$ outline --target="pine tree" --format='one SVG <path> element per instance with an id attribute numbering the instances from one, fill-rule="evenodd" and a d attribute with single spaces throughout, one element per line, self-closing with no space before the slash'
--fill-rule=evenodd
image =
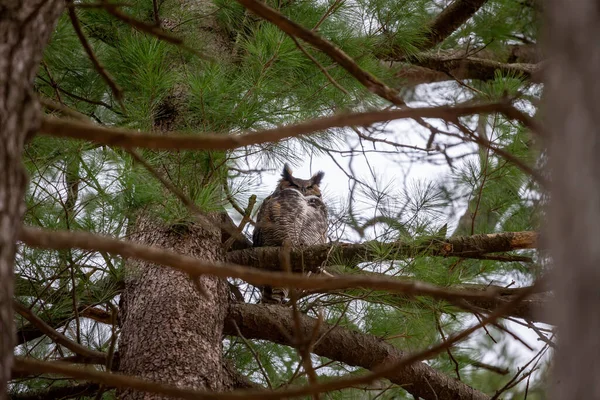
<path id="1" fill-rule="evenodd" d="M 22 245 L 15 259 L 15 303 L 18 346 L 10 397 L 15 399 L 85 397 L 145 398 L 179 394 L 174 387 L 221 392 L 246 388 L 294 390 L 297 396 L 308 396 L 318 389 L 333 397 L 479 399 L 502 395 L 521 396 L 525 386 L 515 384 L 546 365 L 542 356 L 552 344 L 547 344 L 526 369 L 517 370 L 508 357 L 498 366 L 481 361 L 493 340 L 514 334 L 500 317 L 521 318 L 547 340 L 549 335 L 528 321 L 554 322 L 539 313 L 551 294 L 533 281 L 546 270 L 547 256 L 535 248 L 545 197 L 545 153 L 537 120 L 542 56 L 537 44 L 540 6 L 537 2 L 508 0 L 436 2 L 375 0 L 343 1 L 240 1 L 138 0 L 127 2 L 68 1 L 59 18 L 60 5 L 41 7 L 48 28 L 57 23 L 43 56 L 26 60 L 32 71 L 40 64 L 33 86 L 45 111 L 38 134 L 27 142 L 22 158 L 30 178 L 26 193 Z M 351 193 L 338 204 L 332 202 L 331 245 L 307 249 L 249 248 L 248 242 L 261 174 L 308 157 L 330 156 L 349 177 Z M 391 154 L 414 163 L 449 163 L 449 175 L 412 185 L 384 184 L 385 176 L 357 173 L 343 158 L 374 160 Z M 255 287 L 275 279 L 289 279 L 300 289 L 287 306 L 260 305 Z M 322 266 L 334 277 L 308 280 L 280 274 L 282 254 L 296 272 L 319 272 Z M 477 322 L 494 326 L 476 340 L 460 346 L 452 341 Z M 412 117 L 414 135 L 395 134 L 387 121 Z M 153 386 L 91 371 L 112 371 L 172 386 Z M 517 281 L 506 289 L 493 283 L 504 275 Z M 0 274 L 12 263 L 12 252 L 0 258 Z M 14 231 L 0 242 L 3 247 L 16 241 Z M 14 297 L 7 290 L 1 304 L 5 307 Z M 533 386 L 544 387 L 539 376 L 528 390 L 532 399 Z M 10 171 L 19 160 L 7 159 L 6 171 Z M 20 213 L 8 209 L 15 225 Z M 16 29 L 1 20 L 5 32 Z M 194 261 L 164 251 L 194 257 Z M 91 364 L 91 370 L 73 364 Z"/>

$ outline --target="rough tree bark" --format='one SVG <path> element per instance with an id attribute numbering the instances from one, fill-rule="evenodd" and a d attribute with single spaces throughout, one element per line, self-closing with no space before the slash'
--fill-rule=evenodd
<path id="1" fill-rule="evenodd" d="M 39 126 L 41 113 L 37 100 L 33 92 L 33 81 L 42 55 L 42 51 L 63 8 L 62 0 L 37 1 L 7 0 L 0 2 L 0 177 L 0 400 L 6 397 L 7 382 L 10 376 L 15 339 L 12 303 L 14 273 L 13 268 L 16 246 L 16 241 L 24 210 L 23 197 L 27 179 L 21 160 L 25 139 L 36 131 Z"/>
<path id="2" fill-rule="evenodd" d="M 508 232 L 467 236 L 459 236 L 448 239 L 438 239 L 426 240 L 418 244 L 398 242 L 390 244 L 392 250 L 388 254 L 389 259 L 396 259 L 414 256 L 416 254 L 427 254 L 435 256 L 476 258 L 494 253 L 505 252 L 521 249 L 528 249 L 537 247 L 538 233 L 531 231 Z M 292 268 L 296 271 L 307 271 L 318 272 L 320 268 L 329 264 L 330 259 L 343 260 L 356 263 L 375 259 L 379 257 L 372 252 L 371 245 L 378 242 L 353 244 L 349 243 L 335 243 L 313 246 L 305 249 L 291 251 L 290 256 Z M 233 251 L 226 254 L 227 262 L 273 271 L 279 270 L 280 261 L 279 257 L 280 249 L 276 247 L 262 247 Z"/>
<path id="3" fill-rule="evenodd" d="M 596 77 L 600 67 L 600 4 L 595 0 L 581 0 L 574 3 L 562 0 L 552 0 L 545 3 L 547 14 L 546 50 L 550 60 L 546 97 L 546 125 L 550 137 L 551 201 L 549 212 L 548 238 L 555 267 L 553 282 L 557 299 L 548 311 L 553 313 L 559 328 L 559 346 L 554 363 L 554 382 L 550 397 L 556 399 L 577 398 L 600 399 L 600 386 L 597 381 L 600 374 L 600 343 L 597 336 L 600 331 L 600 315 L 597 310 L 600 300 L 600 157 L 600 136 L 598 132 L 600 125 L 600 83 Z"/>
<path id="4" fill-rule="evenodd" d="M 209 276 L 200 278 L 200 284 L 208 295 L 204 298 L 186 274 L 145 263 L 130 262 L 128 268 L 120 314 L 122 327 L 119 345 L 120 359 L 120 371 L 126 374 L 139 376 L 159 382 L 220 392 L 239 385 L 222 357 L 222 332 L 229 300 L 229 289 L 224 281 Z M 148 214 L 138 220 L 133 236 L 135 240 L 147 244 L 160 246 L 205 260 L 218 261 L 222 260 L 220 216 L 205 216 L 213 222 L 210 227 L 205 223 L 166 227 Z M 201 52 L 224 62 L 231 53 L 230 40 L 217 24 L 214 3 L 209 0 L 178 0 L 179 6 L 186 11 L 187 17 L 197 15 L 200 26 L 198 33 L 203 39 Z M 155 399 L 161 396 L 128 390 L 120 392 L 120 399 Z M 169 121 L 155 121 L 155 128 L 166 133 L 177 121 L 173 119 Z M 160 16 L 162 26 L 181 25 L 179 21 Z M 174 98 L 174 107 L 178 107 L 185 94 L 179 93 Z"/>
<path id="5" fill-rule="evenodd" d="M 174 384 L 183 387 L 221 391 L 232 387 L 224 370 L 222 356 L 222 334 L 229 298 L 226 283 L 222 280 L 208 276 L 200 278 L 199 283 L 206 295 L 201 294 L 188 275 L 181 272 L 133 260 L 128 264 L 126 282 L 120 311 L 122 328 L 119 346 L 121 372 L 158 382 Z M 140 217 L 132 239 L 148 244 L 167 248 L 205 260 L 216 261 L 221 260 L 221 234 L 216 223 L 210 227 L 193 224 L 165 227 L 150 218 Z M 156 399 L 162 397 L 132 390 L 125 390 L 120 393 L 121 399 Z"/>

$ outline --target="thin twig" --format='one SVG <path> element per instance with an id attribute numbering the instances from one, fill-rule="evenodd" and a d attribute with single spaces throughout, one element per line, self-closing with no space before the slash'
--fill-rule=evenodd
<path id="1" fill-rule="evenodd" d="M 458 380 L 461 381 L 461 378 L 459 370 L 459 365 L 457 361 L 453 355 L 449 347 L 446 351 L 450 359 L 454 364 L 455 366 L 455 370 L 457 377 Z M 440 317 L 435 312 L 435 317 L 436 325 L 437 329 L 440 334 L 443 341 L 447 341 L 446 336 L 443 331 L 440 321 Z"/>
<path id="2" fill-rule="evenodd" d="M 223 246 L 223 251 L 226 252 L 228 251 L 236 240 L 236 237 L 241 236 L 244 229 L 247 223 L 251 223 L 251 214 L 254 207 L 256 203 L 256 195 L 251 195 L 248 201 L 248 204 L 245 210 L 241 221 L 239 225 L 236 230 L 236 236 L 231 235 L 231 237 L 227 239 Z"/>
<path id="3" fill-rule="evenodd" d="M 88 99 L 68 91 L 59 86 L 55 87 L 61 92 L 74 99 L 85 102 L 91 104 L 104 107 L 109 110 L 118 114 L 119 112 L 116 110 L 110 105 L 109 104 L 102 101 Z M 51 85 L 51 83 L 40 76 L 39 79 Z"/>
<path id="4" fill-rule="evenodd" d="M 14 310 L 33 324 L 42 332 L 57 343 L 57 344 L 62 346 L 87 359 L 105 359 L 105 354 L 100 352 L 94 351 L 80 344 L 75 342 L 57 331 L 32 312 L 31 310 L 15 300 L 13 303 Z"/>
<path id="5" fill-rule="evenodd" d="M 247 347 L 255 359 L 260 370 L 266 382 L 268 387 L 272 390 L 273 386 L 267 373 L 262 363 L 258 354 L 252 345 L 244 336 L 241 332 L 236 322 L 232 321 L 233 325 L 237 332 L 238 336 L 244 343 Z"/>
<path id="6" fill-rule="evenodd" d="M 57 87 L 58 86 L 54 79 L 53 78 L 49 70 L 47 63 L 44 61 L 42 61 L 42 64 L 47 74 L 50 81 L 50 83 L 55 92 L 58 102 L 62 105 L 64 105 Z"/>
<path id="7" fill-rule="evenodd" d="M 123 103 L 123 92 L 119 85 L 114 80 L 110 74 L 106 70 L 97 58 L 85 36 L 75 10 L 73 7 L 68 7 L 68 13 L 75 31 L 83 47 L 95 68 L 110 88 L 115 98 L 119 103 L 124 113 L 125 111 L 125 107 Z M 69 5 L 74 4 L 74 0 L 66 0 Z"/>
<path id="8" fill-rule="evenodd" d="M 508 368 L 503 368 L 478 361 L 475 361 L 475 360 L 470 362 L 471 365 L 475 367 L 485 369 L 489 371 L 494 372 L 501 375 L 506 375 L 510 372 Z"/>
<path id="9" fill-rule="evenodd" d="M 349 96 L 350 94 L 346 89 L 341 86 L 317 60 L 300 44 L 294 36 L 291 36 L 291 38 L 300 51 L 308 57 L 321 71 L 332 84 L 341 91 L 345 94 Z"/>
<path id="10" fill-rule="evenodd" d="M 109 14 L 133 27 L 134 28 L 140 31 L 151 35 L 161 40 L 174 44 L 183 49 L 190 52 L 203 59 L 208 60 L 208 56 L 184 44 L 183 39 L 174 36 L 163 30 L 159 26 L 138 20 L 122 12 L 116 7 L 112 3 L 104 2 L 104 7 Z"/>

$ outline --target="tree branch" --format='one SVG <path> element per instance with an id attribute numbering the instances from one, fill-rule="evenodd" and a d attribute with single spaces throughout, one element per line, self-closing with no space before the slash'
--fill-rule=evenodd
<path id="1" fill-rule="evenodd" d="M 487 0 L 454 0 L 451 4 L 442 11 L 428 26 L 428 32 L 425 43 L 418 47 L 424 50 L 434 47 L 443 41 L 455 31 L 472 16 L 476 13 Z"/>
<path id="2" fill-rule="evenodd" d="M 534 82 L 541 82 L 543 77 L 543 67 L 542 63 L 533 64 L 527 63 L 504 63 L 493 60 L 475 57 L 448 55 L 440 55 L 428 53 L 412 56 L 408 60 L 411 64 L 444 73 L 456 79 L 468 79 L 489 80 L 494 79 L 496 71 L 500 71 L 503 75 L 519 75 Z"/>
<path id="3" fill-rule="evenodd" d="M 397 119 L 408 118 L 437 118 L 452 121 L 459 117 L 481 113 L 501 113 L 510 119 L 514 118 L 508 115 L 514 107 L 507 103 L 476 104 L 470 104 L 451 107 L 446 106 L 427 108 L 401 109 L 345 114 L 339 114 L 329 117 L 320 118 L 296 124 L 261 131 L 247 132 L 237 135 L 225 135 L 213 134 L 191 135 L 178 134 L 162 135 L 143 133 L 131 130 L 116 128 L 107 128 L 82 122 L 45 117 L 40 130 L 42 134 L 58 137 L 66 137 L 83 140 L 87 140 L 106 145 L 128 148 L 137 147 L 170 150 L 227 150 L 270 142 L 278 142 L 285 139 L 314 133 L 333 128 L 338 128 L 358 126 L 365 126 Z"/>
<path id="4" fill-rule="evenodd" d="M 370 370 L 375 370 L 383 364 L 394 363 L 406 357 L 405 353 L 377 337 L 353 331 L 342 327 L 321 323 L 317 332 L 317 339 L 313 349 L 315 354 L 353 366 L 358 366 Z M 289 341 L 295 334 L 295 323 L 289 308 L 272 305 L 235 304 L 231 306 L 225 326 L 225 334 L 238 336 L 234 324 L 238 325 L 242 334 L 247 338 L 260 339 L 290 346 L 295 345 Z M 421 362 L 391 372 L 384 377 L 416 396 L 428 399 L 436 398 L 440 400 L 465 398 L 474 399 L 489 399 L 486 395 L 448 376 Z M 316 319 L 300 315 L 300 334 L 304 337 L 312 336 L 318 323 Z"/>
<path id="5" fill-rule="evenodd" d="M 538 233 L 530 231 L 523 232 L 511 232 L 458 237 L 442 240 L 434 239 L 418 244 L 404 243 L 400 242 L 387 244 L 372 242 L 357 244 L 346 243 L 340 244 L 333 243 L 292 250 L 290 256 L 294 270 L 300 272 L 305 271 L 318 272 L 322 266 L 327 265 L 331 259 L 340 260 L 356 263 L 382 259 L 372 248 L 392 247 L 387 253 L 386 259 L 394 259 L 424 255 L 448 257 L 480 258 L 490 253 L 506 252 L 521 249 L 529 249 L 537 247 Z M 236 264 L 249 266 L 265 270 L 280 271 L 279 260 L 280 247 L 260 247 L 229 252 L 226 256 L 227 261 Z"/>
<path id="6" fill-rule="evenodd" d="M 100 62 L 94 52 L 91 46 L 87 40 L 83 31 L 75 10 L 72 6 L 75 2 L 72 0 L 67 0 L 68 9 L 68 13 L 72 23 L 72 25 L 83 47 L 95 69 L 105 82 L 110 88 L 113 94 L 121 106 L 122 110 L 126 111 L 123 103 L 123 92 L 121 88 Z"/>
<path id="7" fill-rule="evenodd" d="M 513 308 L 509 316 L 533 321 L 542 322 L 549 324 L 555 324 L 553 317 L 550 313 L 545 313 L 544 309 L 550 302 L 553 298 L 552 292 L 547 292 L 535 293 L 523 300 Z M 499 307 L 512 301 L 518 295 L 518 291 L 523 289 L 518 288 L 516 289 L 504 289 L 499 295 L 492 299 L 484 299 L 468 300 L 467 304 L 486 311 L 491 311 Z M 469 285 L 463 289 L 476 291 L 483 290 L 485 286 L 481 286 Z"/>
<path id="8" fill-rule="evenodd" d="M 310 44 L 321 51 L 337 63 L 354 77 L 368 90 L 396 105 L 401 106 L 405 104 L 397 91 L 387 86 L 376 77 L 363 69 L 349 56 L 342 50 L 334 44 L 312 31 L 301 26 L 265 4 L 256 0 L 236 0 L 249 10 L 264 19 L 272 23 L 284 32 L 290 36 L 299 38 Z"/>
<path id="9" fill-rule="evenodd" d="M 58 344 L 63 346 L 78 355 L 90 360 L 101 359 L 105 357 L 104 353 L 92 350 L 68 338 L 64 335 L 58 332 L 38 317 L 26 307 L 14 300 L 13 306 L 19 314 L 28 320 L 42 332 Z"/>
<path id="10" fill-rule="evenodd" d="M 407 296 L 430 296 L 450 301 L 469 300 L 477 298 L 495 297 L 496 291 L 492 290 L 479 293 L 465 291 L 457 291 L 417 281 L 404 281 L 391 277 L 376 277 L 347 275 L 333 278 L 312 276 L 308 277 L 301 274 L 292 274 L 284 272 L 268 272 L 233 264 L 208 262 L 154 246 L 148 246 L 135 243 L 83 232 L 53 231 L 23 227 L 19 239 L 30 246 L 41 248 L 58 250 L 76 248 L 93 251 L 107 252 L 127 258 L 131 257 L 148 262 L 173 268 L 195 277 L 203 275 L 210 275 L 222 278 L 233 277 L 242 279 L 254 285 L 288 286 L 300 289 L 329 290 L 359 287 L 401 293 Z"/>
<path id="11" fill-rule="evenodd" d="M 454 79 L 461 80 L 471 79 L 486 80 L 494 80 L 496 70 L 500 71 L 503 75 L 518 74 L 536 83 L 542 81 L 545 68 L 542 55 L 536 45 L 506 45 L 505 51 L 493 52 L 485 49 L 473 52 L 469 55 L 465 50 L 438 50 L 434 52 L 425 52 L 414 55 L 409 58 L 399 50 L 380 45 L 375 56 L 383 61 L 399 62 L 403 66 L 396 72 L 396 77 L 403 79 L 409 84 L 413 85 L 445 81 Z"/>

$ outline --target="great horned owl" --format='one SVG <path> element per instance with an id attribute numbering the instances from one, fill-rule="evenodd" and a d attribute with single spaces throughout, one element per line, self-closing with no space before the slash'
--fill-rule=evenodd
<path id="1" fill-rule="evenodd" d="M 259 210 L 253 235 L 253 247 L 274 246 L 281 246 L 287 241 L 292 247 L 307 246 L 326 243 L 327 221 L 327 212 L 326 207 L 322 200 L 319 186 L 324 175 L 320 171 L 307 180 L 295 178 L 290 168 L 286 163 L 283 170 L 282 177 L 273 193 L 265 199 Z M 263 303 L 282 303 L 287 296 L 287 288 L 274 288 L 266 286 L 261 288 Z"/>

